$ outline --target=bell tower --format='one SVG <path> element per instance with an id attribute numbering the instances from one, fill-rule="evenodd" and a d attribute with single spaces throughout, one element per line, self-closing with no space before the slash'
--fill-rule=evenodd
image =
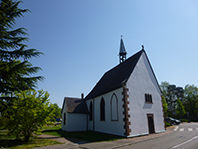
<path id="1" fill-rule="evenodd" d="M 122 35 L 121 38 L 120 45 L 119 58 L 120 63 L 124 62 L 126 59 L 126 55 L 127 53 L 125 49 L 124 43 L 122 39 Z"/>

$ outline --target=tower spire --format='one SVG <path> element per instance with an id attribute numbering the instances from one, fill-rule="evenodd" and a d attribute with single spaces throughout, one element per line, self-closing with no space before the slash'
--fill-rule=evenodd
<path id="1" fill-rule="evenodd" d="M 122 39 L 122 34 L 121 36 L 120 46 L 119 57 L 120 63 L 124 62 L 126 59 L 126 55 L 127 53 L 125 49 L 124 43 Z"/>

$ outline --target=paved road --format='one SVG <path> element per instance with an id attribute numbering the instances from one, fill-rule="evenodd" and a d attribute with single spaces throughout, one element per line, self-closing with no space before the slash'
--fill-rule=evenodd
<path id="1" fill-rule="evenodd" d="M 122 149 L 134 149 L 138 148 L 145 149 L 183 149 L 197 149 L 198 147 L 198 123 L 183 123 L 185 124 L 180 124 L 180 125 L 175 127 L 173 131 L 175 131 L 174 132 L 164 136 L 157 138 L 156 138 L 142 142 L 140 142 L 126 146 L 122 147 Z"/>

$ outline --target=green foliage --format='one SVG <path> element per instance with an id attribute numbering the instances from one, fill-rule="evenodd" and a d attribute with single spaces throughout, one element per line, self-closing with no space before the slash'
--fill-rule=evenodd
<path id="1" fill-rule="evenodd" d="M 168 82 L 164 81 L 163 83 L 162 81 L 160 87 L 162 91 L 162 94 L 165 98 L 168 93 L 168 87 L 170 84 Z"/>
<path id="2" fill-rule="evenodd" d="M 61 107 L 60 109 L 57 103 L 53 104 L 49 104 L 51 105 L 49 106 L 51 111 L 53 111 L 54 116 L 51 120 L 51 121 L 55 121 L 56 118 L 61 118 L 62 117 L 61 112 Z"/>
<path id="3" fill-rule="evenodd" d="M 162 96 L 162 100 L 164 113 L 165 117 L 167 117 L 167 115 L 168 105 L 164 96 Z"/>
<path id="4" fill-rule="evenodd" d="M 10 118 L 6 127 L 9 131 L 9 134 L 15 135 L 18 138 L 22 138 L 26 141 L 28 141 L 33 132 L 36 132 L 40 130 L 46 123 L 50 118 L 55 116 L 51 113 L 54 111 L 50 111 L 49 104 L 49 93 L 39 89 L 38 94 L 36 91 L 30 90 L 26 90 L 28 91 L 22 91 L 21 93 L 17 93 L 16 95 L 17 99 L 14 100 L 12 108 L 8 108 L 7 110 L 3 112 L 3 116 L 5 117 L 9 115 L 9 119 Z"/>
<path id="5" fill-rule="evenodd" d="M 183 104 L 179 98 L 177 101 L 176 111 L 177 115 L 178 118 L 182 118 L 184 116 L 186 112 L 185 113 L 185 109 L 183 105 Z"/>
<path id="6" fill-rule="evenodd" d="M 194 120 L 197 121 L 198 117 L 198 87 L 197 87 L 193 85 L 186 85 L 184 89 L 181 87 L 176 87 L 176 85 L 171 85 L 167 82 L 162 82 L 160 86 L 162 91 L 162 95 L 164 96 L 168 105 L 168 108 L 166 117 L 173 117 L 182 118 L 186 118 L 190 120 Z"/>
<path id="7" fill-rule="evenodd" d="M 198 112 L 198 88 L 196 86 L 192 85 L 186 85 L 184 91 L 185 99 L 184 104 L 186 113 L 187 112 L 189 112 L 189 118 L 198 118 L 198 114 L 197 116 Z"/>
<path id="8" fill-rule="evenodd" d="M 54 118 L 52 116 L 51 119 L 48 121 L 47 121 L 46 125 L 54 125 L 55 123 L 54 122 Z M 53 120 L 52 121 L 52 119 L 53 119 Z"/>
<path id="9" fill-rule="evenodd" d="M 28 141 L 30 142 L 26 142 L 22 140 L 15 139 L 15 137 L 13 136 L 7 135 L 8 131 L 9 130 L 1 129 L 0 127 L 0 148 L 3 149 L 7 148 L 12 149 L 28 149 L 38 147 L 53 145 L 58 144 L 62 144 L 62 143 L 51 140 L 45 139 L 38 139 L 37 137 L 33 137 Z"/>
<path id="10" fill-rule="evenodd" d="M 37 73 L 41 68 L 37 67 L 33 67 L 31 63 L 27 60 L 33 57 L 39 57 L 42 53 L 34 49 L 26 49 L 27 45 L 23 44 L 28 40 L 27 36 L 26 29 L 22 28 L 14 29 L 16 19 L 23 16 L 23 13 L 28 12 L 28 9 L 19 9 L 18 6 L 22 1 L 1 0 L 0 5 L 0 79 L 0 112 L 5 110 L 8 107 L 12 106 L 12 99 L 14 99 L 17 97 L 13 97 L 13 93 L 16 91 L 20 92 L 21 91 L 35 88 L 38 80 L 43 80 L 43 76 L 31 77 L 31 75 Z"/>
<path id="11" fill-rule="evenodd" d="M 3 127 L 7 125 L 8 119 L 4 117 L 0 116 L 0 127 Z"/>
<path id="12" fill-rule="evenodd" d="M 168 105 L 168 110 L 167 108 L 166 116 L 173 117 L 171 116 L 175 117 L 176 113 L 177 101 L 178 99 L 182 101 L 183 103 L 184 99 L 184 92 L 182 87 L 176 87 L 176 85 L 171 85 L 167 82 L 162 82 L 160 86 L 162 91 L 162 94 L 165 98 Z"/>
<path id="13" fill-rule="evenodd" d="M 166 122 L 165 123 L 165 127 L 167 127 L 171 126 L 171 124 Z"/>
<path id="14" fill-rule="evenodd" d="M 188 122 L 188 120 L 186 119 L 178 119 L 182 122 Z"/>

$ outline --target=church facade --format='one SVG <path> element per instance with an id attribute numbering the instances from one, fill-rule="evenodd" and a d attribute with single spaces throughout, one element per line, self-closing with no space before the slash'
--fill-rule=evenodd
<path id="1" fill-rule="evenodd" d="M 83 104 L 82 110 L 84 106 L 84 113 L 81 111 L 79 111 L 78 115 L 87 115 L 85 125 L 84 127 L 84 131 L 88 130 L 112 134 L 121 136 L 126 137 L 131 137 L 149 134 L 150 133 L 157 133 L 164 132 L 165 128 L 163 108 L 161 95 L 161 91 L 157 80 L 148 58 L 143 46 L 141 50 L 132 56 L 126 59 L 126 52 L 123 41 L 121 38 L 119 57 L 120 55 L 120 64 L 111 69 L 105 73 L 99 81 L 91 91 L 86 97 L 80 100 Z M 64 118 L 64 113 L 69 113 L 75 114 L 74 110 L 69 112 L 67 110 L 67 105 L 64 99 L 62 111 L 63 117 L 63 121 L 70 121 L 70 123 L 74 123 L 65 117 Z M 70 131 L 66 129 L 66 122 L 65 125 L 62 125 L 62 130 Z M 79 108 L 81 106 L 73 106 L 75 110 L 75 108 Z"/>

